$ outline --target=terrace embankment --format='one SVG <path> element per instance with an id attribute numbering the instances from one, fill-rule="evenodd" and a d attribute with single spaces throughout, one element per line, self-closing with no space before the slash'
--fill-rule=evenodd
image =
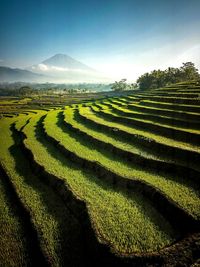
<path id="1" fill-rule="evenodd" d="M 109 246 L 106 245 L 99 242 L 94 232 L 88 212 L 86 204 L 75 196 L 66 183 L 61 179 L 56 176 L 51 174 L 46 171 L 44 166 L 39 165 L 35 160 L 31 150 L 26 147 L 23 140 L 27 138 L 24 133 L 20 132 L 13 128 L 14 133 L 21 137 L 20 147 L 28 159 L 30 163 L 35 174 L 41 179 L 49 186 L 53 188 L 76 219 L 78 220 L 80 229 L 75 229 L 79 231 L 79 239 L 74 245 L 81 244 L 82 248 L 81 254 L 84 253 L 84 257 L 80 263 L 80 266 L 98 266 L 102 266 L 102 264 L 114 264 L 114 266 L 137 266 L 142 264 L 144 266 L 149 266 L 159 261 L 161 265 L 164 260 L 159 258 L 159 254 L 135 255 L 127 257 L 114 254 L 110 252 Z M 69 253 L 72 251 L 66 252 L 64 253 Z M 75 232 L 73 231 L 71 234 Z"/>
<path id="2" fill-rule="evenodd" d="M 114 122 L 103 117 L 96 116 L 96 114 L 86 111 L 77 113 L 78 118 L 86 123 L 92 127 L 96 127 L 97 129 L 105 131 L 109 134 L 111 133 L 121 140 L 129 143 L 148 151 L 155 156 L 168 161 L 176 162 L 181 165 L 187 166 L 191 166 L 191 168 L 198 170 L 198 164 L 200 160 L 200 156 L 198 152 L 189 150 L 183 147 L 176 146 L 172 146 L 169 139 L 169 144 L 161 140 L 158 136 L 153 135 L 148 135 L 144 132 L 134 130 L 129 127 L 123 127 L 118 123 Z M 159 138 L 159 141 L 155 140 Z M 165 151 L 165 153 L 162 152 Z"/>
<path id="3" fill-rule="evenodd" d="M 104 150 L 112 152 L 113 155 L 117 155 L 121 158 L 130 163 L 133 163 L 134 168 L 136 166 L 144 168 L 144 169 L 154 173 L 155 173 L 158 169 L 160 173 L 164 173 L 173 174 L 173 176 L 179 176 L 184 178 L 185 182 L 188 183 L 188 177 L 190 177 L 190 182 L 191 182 L 190 186 L 197 188 L 199 187 L 199 172 L 187 167 L 178 165 L 174 163 L 170 163 L 165 161 L 157 160 L 149 157 L 145 155 L 145 156 L 135 152 L 135 153 L 129 150 L 124 149 L 123 144 L 120 146 L 118 146 L 119 143 L 113 138 L 108 139 L 107 133 L 105 132 L 99 136 L 99 131 L 95 131 L 93 126 L 92 130 L 86 127 L 83 123 L 79 123 L 77 119 L 75 121 L 77 110 L 73 111 L 68 110 L 70 111 L 66 113 L 59 113 L 60 126 L 64 128 L 62 124 L 70 130 L 68 131 L 72 131 L 81 138 L 88 141 L 100 150 Z"/>
<path id="4" fill-rule="evenodd" d="M 1 241 L 5 244 L 5 252 L 0 249 L 0 256 L 4 257 L 3 266 L 15 266 L 13 259 L 22 266 L 33 266 L 37 265 L 59 267 L 117 266 L 195 266 L 199 259 L 200 243 L 200 201 L 199 164 L 200 156 L 199 131 L 200 127 L 199 122 L 200 113 L 199 104 L 199 83 L 192 81 L 154 90 L 129 92 L 121 98 L 119 94 L 114 98 L 108 95 L 104 98 L 77 103 L 69 102 L 70 106 L 64 107 L 57 101 L 55 110 L 48 99 L 41 100 L 48 105 L 41 109 L 33 112 L 21 101 L 21 113 L 16 108 L 7 111 L 3 109 L 9 117 L 2 116 L 0 120 L 1 133 L 0 138 L 1 156 L 0 175 L 1 179 L 0 188 L 1 192 L 0 205 L 4 208 L 0 222 L 8 222 Z M 4 261 L 10 251 L 14 252 L 8 261 Z M 8 242 L 4 241 L 9 235 Z"/>
<path id="5" fill-rule="evenodd" d="M 176 118 L 176 116 L 170 116 L 172 117 L 167 116 L 163 116 L 155 114 L 148 114 L 131 110 L 130 110 L 126 107 L 125 106 L 121 107 L 118 105 L 119 101 L 117 104 L 114 102 L 110 100 L 109 102 L 104 102 L 101 104 L 107 105 L 114 113 L 118 115 L 136 119 L 141 119 L 151 121 L 157 123 L 162 123 L 167 126 L 169 126 L 181 128 L 185 128 L 189 130 L 193 130 L 198 129 L 200 128 L 200 123 L 198 122 L 188 120 L 180 119 Z"/>
<path id="6" fill-rule="evenodd" d="M 3 186 L 6 191 L 6 198 L 7 206 L 9 202 L 9 214 L 16 218 L 17 222 L 16 224 L 17 226 L 16 232 L 8 232 L 7 242 L 2 248 L 6 250 L 4 255 L 1 254 L 2 258 L 1 259 L 1 263 L 6 265 L 15 266 L 17 261 L 19 265 L 21 261 L 22 266 L 35 266 L 41 264 L 44 266 L 49 266 L 49 265 L 44 256 L 39 245 L 37 233 L 35 229 L 32 221 L 30 212 L 21 200 L 17 193 L 15 186 L 10 177 L 8 176 L 6 171 L 2 165 L 0 165 L 1 186 Z M 6 233 L 9 227 L 9 223 L 8 225 L 3 227 Z M 19 255 L 17 255 L 17 250 L 21 250 L 20 249 L 21 242 L 24 247 L 21 247 L 22 251 L 19 251 Z M 15 237 L 17 233 L 18 237 Z M 9 255 L 6 255 L 7 251 Z M 10 219 L 13 220 L 13 218 Z"/>
<path id="7" fill-rule="evenodd" d="M 39 247 L 36 233 L 31 221 L 30 215 L 28 211 L 19 198 L 16 191 L 14 186 L 2 165 L 0 165 L 0 189 L 1 193 L 0 198 L 0 205 L 2 209 L 0 219 L 0 232 L 1 236 L 0 245 L 0 258 L 1 266 L 16 266 L 16 262 L 22 266 L 35 266 L 42 262 L 43 266 L 47 266 L 46 262 L 43 256 Z"/>
<path id="8" fill-rule="evenodd" d="M 154 133 L 161 136 L 186 143 L 189 143 L 195 146 L 198 146 L 200 142 L 200 138 L 198 133 L 186 130 L 159 124 L 160 123 L 155 123 L 151 122 L 151 121 L 138 119 L 130 118 L 127 116 L 121 116 L 116 114 L 116 113 L 109 110 L 101 110 L 97 111 L 93 109 L 93 110 L 97 115 L 112 121 L 115 122 L 132 127 L 135 129 L 144 130 L 147 132 Z"/>
<path id="9" fill-rule="evenodd" d="M 169 222 L 175 227 L 180 224 L 184 216 L 185 217 L 185 222 L 188 222 L 183 226 L 187 228 L 187 224 L 190 229 L 192 224 L 192 228 L 196 229 L 200 226 L 198 220 L 197 221 L 181 208 L 175 204 L 172 200 L 160 191 L 150 184 L 151 182 L 144 181 L 136 179 L 137 177 L 130 179 L 120 175 L 96 161 L 92 161 L 83 157 L 79 155 L 74 151 L 70 150 L 60 142 L 51 136 L 44 130 L 46 136 L 63 154 L 67 158 L 71 160 L 83 168 L 91 169 L 90 170 L 101 179 L 106 182 L 113 185 L 114 187 L 127 190 L 127 187 L 130 191 L 135 190 L 141 193 L 145 196 L 151 201 L 152 201 L 154 205 L 162 214 L 165 218 L 169 220 L 174 217 L 180 221 L 175 222 L 174 219 Z M 173 216 L 176 214 L 180 213 L 180 216 Z M 59 126 L 63 127 L 62 123 L 61 121 L 61 125 Z M 63 128 L 64 132 L 66 130 Z"/>

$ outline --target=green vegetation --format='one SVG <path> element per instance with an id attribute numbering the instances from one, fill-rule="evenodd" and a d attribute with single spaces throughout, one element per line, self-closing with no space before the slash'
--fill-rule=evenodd
<path id="1" fill-rule="evenodd" d="M 141 104 L 145 106 L 156 107 L 160 108 L 161 107 L 162 109 L 177 110 L 191 112 L 200 113 L 200 108 L 199 106 L 191 105 L 181 105 L 170 103 L 166 103 L 164 102 L 162 103 L 154 101 L 143 100 L 142 99 Z"/>
<path id="2" fill-rule="evenodd" d="M 39 144 L 34 132 L 34 127 L 37 123 L 38 119 L 36 118 L 30 122 L 24 130 L 28 137 L 25 142 L 35 155 L 35 159 L 41 164 L 45 164 L 47 170 L 51 173 L 60 177 L 66 181 L 75 194 L 86 202 L 89 210 L 89 213 L 100 239 L 109 240 L 109 243 L 113 244 L 113 249 L 122 253 L 130 253 L 137 250 L 138 252 L 152 250 L 152 244 L 162 247 L 165 243 L 169 243 L 173 235 L 168 224 L 165 223 L 166 230 L 164 231 L 159 228 L 160 222 L 162 219 L 148 202 L 139 200 L 140 196 L 135 193 L 133 197 L 129 198 L 119 192 L 115 191 L 110 187 L 107 187 L 92 174 L 81 169 L 68 160 L 63 158 L 62 154 L 58 153 L 52 144 L 46 141 L 44 136 L 40 135 L 40 142 Z M 62 130 L 58 128 L 58 132 L 54 123 L 56 119 L 57 111 L 53 111 L 48 114 L 44 121 L 45 129 L 50 133 L 60 134 L 59 141 L 63 140 Z M 154 214 L 153 218 L 157 218 L 157 222 L 152 224 L 152 221 L 148 219 L 151 213 L 145 214 L 147 210 L 153 212 Z M 144 245 L 140 240 L 142 233 L 144 230 L 146 239 Z M 141 229 L 136 227 L 143 222 L 143 225 Z M 134 218 L 134 223 L 131 223 L 130 218 Z M 145 207 L 143 211 L 140 205 Z M 124 231 L 120 231 L 123 227 Z M 160 241 L 158 242 L 157 237 Z"/>
<path id="3" fill-rule="evenodd" d="M 75 133 L 73 139 L 66 131 L 65 133 L 66 137 L 64 139 L 64 135 L 62 132 L 58 132 L 55 125 L 53 126 L 54 121 L 53 118 L 53 113 L 47 122 L 46 120 L 47 127 L 51 125 L 51 129 L 55 129 L 50 134 L 56 137 L 57 132 L 57 139 L 59 135 L 60 141 L 67 149 L 71 149 L 75 154 L 78 148 L 79 156 L 87 158 L 89 160 L 94 160 L 101 163 L 101 164 L 120 175 L 127 177 L 131 179 L 141 179 L 159 188 L 169 196 L 176 201 L 185 208 L 189 207 L 188 208 L 188 212 L 192 211 L 195 216 L 199 217 L 200 213 L 199 212 L 200 207 L 198 204 L 199 200 L 198 193 L 196 193 L 184 186 L 179 184 L 179 181 L 177 180 L 173 183 L 173 178 L 169 178 L 151 174 L 144 171 L 137 166 L 132 165 L 134 164 L 129 165 L 126 161 L 116 157 L 115 155 L 114 162 L 112 156 L 109 152 L 102 151 L 98 149 L 98 151 L 92 149 L 93 145 L 86 141 L 82 141 L 79 137 L 76 137 Z M 66 115 L 66 121 L 76 127 L 82 127 L 77 125 L 77 123 L 73 121 L 72 117 L 69 111 Z M 192 205 L 195 209 L 193 211 Z M 86 131 L 90 134 L 89 130 Z M 180 180 L 181 183 L 181 177 Z"/>
<path id="4" fill-rule="evenodd" d="M 0 242 L 0 260 L 1 266 L 16 266 L 16 262 L 22 266 L 27 266 L 29 261 L 27 257 L 27 253 L 26 248 L 27 248 L 26 239 L 24 234 L 22 218 L 20 218 L 16 205 L 13 205 L 13 199 L 9 195 L 9 188 L 6 183 L 5 178 L 3 173 L 1 173 L 0 182 L 0 237 L 1 235 Z"/>
<path id="5" fill-rule="evenodd" d="M 186 62 L 179 68 L 173 68 L 169 67 L 169 68 L 163 71 L 159 70 L 155 70 L 150 73 L 146 73 L 141 76 L 137 79 L 137 83 L 139 84 L 139 88 L 144 90 L 148 89 L 157 88 L 163 87 L 167 85 L 180 82 L 194 80 L 200 79 L 200 76 L 197 69 L 195 67 L 194 63 L 190 62 Z"/>
<path id="6" fill-rule="evenodd" d="M 120 105 L 120 102 L 113 101 L 109 99 L 111 101 L 107 102 L 101 102 L 105 105 L 110 106 L 108 107 L 117 114 L 121 116 L 123 116 L 138 119 L 146 119 L 156 124 L 157 123 L 163 123 L 167 125 L 182 129 L 184 127 L 186 131 L 189 130 L 195 130 L 200 128 L 199 123 L 194 121 L 190 121 L 185 118 L 180 119 L 175 117 L 175 116 L 172 112 L 172 115 L 170 116 L 155 114 L 150 114 L 152 113 L 145 114 L 145 112 L 140 112 L 136 110 L 134 110 L 134 107 L 131 111 L 126 105 Z"/>
<path id="7" fill-rule="evenodd" d="M 199 136 L 198 136 L 200 132 L 198 129 L 188 129 L 188 123 L 184 128 L 183 121 L 181 126 L 178 126 L 177 123 L 174 125 L 169 125 L 165 122 L 160 123 L 158 118 L 156 117 L 152 119 L 149 113 L 148 117 L 143 115 L 144 114 L 132 112 L 125 108 L 118 108 L 116 105 L 110 104 L 111 110 L 109 110 L 109 114 L 112 114 L 120 117 L 124 117 L 124 121 L 131 125 L 134 125 L 134 127 L 145 128 L 145 127 L 151 131 L 153 130 L 161 135 L 168 137 L 172 137 L 173 135 L 173 138 L 178 140 L 190 142 L 198 145 L 199 143 Z M 107 107 L 106 102 L 103 102 L 103 106 L 101 103 L 100 106 L 103 109 L 107 109 Z M 170 122 L 172 123 L 175 120 L 171 118 Z"/>
<path id="8" fill-rule="evenodd" d="M 91 117 L 98 116 L 98 122 L 100 122 L 104 124 L 109 125 L 112 127 L 114 127 L 126 132 L 136 135 L 144 136 L 150 140 L 154 140 L 157 142 L 162 144 L 179 148 L 188 149 L 195 151 L 199 153 L 200 152 L 200 148 L 198 146 L 194 146 L 188 143 L 176 141 L 174 139 L 165 137 L 162 136 L 154 133 L 148 132 L 144 130 L 137 129 L 137 127 L 131 126 L 132 127 L 128 126 L 126 122 L 120 124 L 116 122 L 113 122 L 112 118 L 110 117 L 113 116 L 117 118 L 118 116 L 113 113 L 109 110 L 108 109 L 104 110 L 99 110 L 99 108 L 92 106 L 93 111 L 86 110 L 86 114 L 91 113 Z M 110 116 L 103 116 L 107 114 L 111 116 Z"/>
<path id="9" fill-rule="evenodd" d="M 115 81 L 115 83 L 111 84 L 111 89 L 117 92 L 121 92 L 122 91 L 135 89 L 137 88 L 137 84 L 131 83 L 133 84 L 127 84 L 126 79 L 121 79 L 119 82 Z"/>
<path id="10" fill-rule="evenodd" d="M 0 107 L 1 111 L 0 124 L 0 178 L 0 224 L 1 228 L 0 253 L 0 262 L 5 266 L 26 266 L 42 264 L 42 266 L 91 266 L 98 262 L 97 266 L 102 266 L 108 263 L 113 266 L 152 266 L 172 262 L 176 257 L 175 264 L 180 261 L 187 265 L 197 260 L 195 254 L 198 249 L 200 221 L 200 167 L 199 118 L 200 114 L 198 92 L 199 86 L 196 82 L 182 83 L 171 86 L 125 94 L 103 95 L 94 97 L 86 95 L 68 98 L 61 94 L 54 99 L 48 95 L 30 97 L 25 88 L 24 98 L 2 98 Z M 193 79 L 192 64 L 185 64 L 179 72 Z M 119 84 L 125 87 L 113 91 L 122 91 L 126 89 L 126 81 L 122 80 Z"/>
<path id="11" fill-rule="evenodd" d="M 10 129 L 11 126 L 14 121 L 13 119 L 1 119 L 1 132 L 4 131 L 0 138 L 1 156 L 1 160 L 6 167 L 9 175 L 12 179 L 13 185 L 23 204 L 28 211 L 30 215 L 39 239 L 40 244 L 38 244 L 41 248 L 47 261 L 53 266 L 59 266 L 66 262 L 70 262 L 70 257 L 73 257 L 73 255 L 64 254 L 65 250 L 64 247 L 69 245 L 61 241 L 65 233 L 65 241 L 69 242 L 72 237 L 71 233 L 68 233 L 68 236 L 66 235 L 69 229 L 67 229 L 68 223 L 74 225 L 74 229 L 76 234 L 76 225 L 74 220 L 70 220 L 70 215 L 67 209 L 63 206 L 62 202 L 56 194 L 47 186 L 40 181 L 32 172 L 26 161 L 25 157 L 18 144 L 17 136 L 14 136 Z M 21 127 L 22 121 L 17 125 Z M 40 115 L 44 114 L 43 111 Z M 24 117 L 19 119 L 24 119 Z M 4 138 L 6 136 L 6 141 Z M 38 259 L 39 263 L 40 259 Z"/>

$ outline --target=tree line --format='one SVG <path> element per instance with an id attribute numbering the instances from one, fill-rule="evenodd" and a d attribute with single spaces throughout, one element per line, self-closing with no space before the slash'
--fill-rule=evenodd
<path id="1" fill-rule="evenodd" d="M 149 73 L 148 72 L 142 75 L 137 79 L 136 84 L 132 84 L 130 85 L 126 83 L 126 79 L 123 79 L 118 82 L 112 83 L 111 88 L 115 91 L 121 91 L 133 89 L 137 88 L 145 90 L 147 89 L 151 89 L 163 87 L 171 84 L 181 82 L 195 80 L 200 80 L 200 75 L 198 72 L 198 70 L 192 62 L 187 62 L 182 64 L 181 68 L 176 68 L 170 67 L 165 70 L 154 70 Z"/>

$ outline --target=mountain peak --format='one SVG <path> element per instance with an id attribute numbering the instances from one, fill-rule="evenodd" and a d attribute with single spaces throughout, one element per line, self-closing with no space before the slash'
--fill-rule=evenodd
<path id="1" fill-rule="evenodd" d="M 54 55 L 54 57 L 61 56 L 68 56 L 66 54 L 58 53 Z"/>
<path id="2" fill-rule="evenodd" d="M 47 66 L 52 66 L 57 67 L 70 69 L 71 70 L 76 69 L 88 71 L 94 71 L 93 69 L 84 64 L 69 56 L 64 54 L 59 53 L 43 61 L 42 64 L 46 65 Z"/>
<path id="3" fill-rule="evenodd" d="M 49 59 L 52 58 L 71 58 L 71 57 L 65 54 L 59 53 L 56 54 L 49 58 Z"/>
<path id="4" fill-rule="evenodd" d="M 65 54 L 59 53 L 58 53 L 47 59 L 36 65 L 31 66 L 27 69 L 35 73 L 43 74 L 47 75 L 53 79 L 58 81 L 77 82 L 93 82 L 97 81 L 98 82 L 107 81 L 108 79 L 103 75 L 99 72 L 93 69 L 81 62 Z"/>

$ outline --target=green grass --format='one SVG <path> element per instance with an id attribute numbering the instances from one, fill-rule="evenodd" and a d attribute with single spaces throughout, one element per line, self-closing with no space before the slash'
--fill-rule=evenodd
<path id="1" fill-rule="evenodd" d="M 141 100 L 150 100 L 163 102 L 176 103 L 181 104 L 198 105 L 200 101 L 199 98 L 192 98 L 180 97 L 176 97 L 164 95 L 164 96 L 152 94 L 153 95 L 146 93 L 137 93 L 139 94 L 135 94 L 134 97 L 130 96 L 127 98 L 133 99 L 137 98 Z"/>
<path id="2" fill-rule="evenodd" d="M 164 211 L 160 213 L 151 201 L 140 193 L 137 188 L 125 189 L 119 182 L 114 185 L 107 182 L 108 177 L 104 180 L 96 170 L 87 166 L 90 162 L 99 165 L 124 179 L 137 180 L 144 182 L 150 187 L 158 189 L 160 193 L 171 199 L 181 208 L 196 220 L 200 220 L 200 193 L 196 182 L 190 181 L 190 173 L 182 177 L 167 173 L 158 169 L 152 170 L 146 164 L 131 161 L 103 147 L 106 142 L 116 148 L 139 155 L 145 158 L 166 162 L 172 162 L 179 166 L 189 167 L 199 171 L 199 167 L 193 163 L 177 156 L 181 148 L 192 156 L 200 153 L 200 146 L 194 145 L 190 142 L 181 142 L 172 137 L 163 137 L 161 131 L 157 134 L 149 129 L 146 125 L 153 125 L 185 134 L 199 135 L 198 121 L 200 113 L 199 100 L 196 96 L 199 92 L 199 86 L 194 83 L 182 83 L 149 91 L 136 91 L 131 95 L 111 97 L 98 94 L 57 97 L 49 96 L 44 96 L 32 98 L 1 98 L 0 103 L 0 161 L 5 169 L 21 203 L 30 214 L 30 225 L 35 229 L 38 239 L 36 246 L 42 251 L 51 266 L 81 266 L 86 262 L 84 253 L 88 249 L 84 243 L 84 224 L 77 215 L 73 205 L 67 200 L 63 202 L 58 191 L 53 184 L 46 184 L 46 179 L 41 173 L 31 167 L 32 159 L 28 158 L 24 152 L 22 142 L 33 153 L 35 162 L 44 167 L 46 171 L 64 181 L 65 185 L 79 199 L 85 202 L 92 227 L 99 241 L 110 246 L 113 252 L 128 255 L 134 253 L 154 252 L 169 246 L 181 238 L 178 228 L 171 225 L 164 215 Z M 34 254 L 30 251 L 31 237 L 27 233 L 27 222 L 20 218 L 20 213 L 12 198 L 5 180 L 0 177 L 0 266 L 29 266 Z M 84 166 L 70 157 L 66 157 L 53 141 L 59 141 L 61 145 L 84 161 Z M 133 125 L 138 121 L 147 127 L 142 129 Z M 131 117 L 134 123 L 130 126 L 123 119 Z M 19 132 L 23 132 L 27 137 L 24 141 L 20 138 Z M 45 130 L 52 139 L 48 139 L 44 132 Z M 163 147 L 162 153 L 157 152 L 159 147 Z M 149 148 L 147 142 L 152 145 L 152 152 Z M 128 140 L 127 136 L 133 136 L 133 140 Z M 171 150 L 163 154 L 165 148 Z M 174 158 L 171 152 L 175 152 Z M 66 104 L 70 105 L 63 109 Z M 84 137 L 86 133 L 89 138 Z M 99 142 L 95 143 L 96 138 Z"/>
<path id="3" fill-rule="evenodd" d="M 183 118 L 177 118 L 172 114 L 171 116 L 167 115 L 157 114 L 145 113 L 145 112 L 132 109 L 128 109 L 127 105 L 122 105 L 118 102 L 113 101 L 109 99 L 109 102 L 106 102 L 106 106 L 107 104 L 111 109 L 113 111 L 117 114 L 122 115 L 120 116 L 125 116 L 138 119 L 146 119 L 154 123 L 159 122 L 157 123 L 165 124 L 168 126 L 174 126 L 181 129 L 186 127 L 186 130 L 194 129 L 198 129 L 199 131 L 200 126 L 199 124 Z M 105 104 L 105 101 L 101 103 Z"/>
<path id="4" fill-rule="evenodd" d="M 163 112 L 161 111 L 165 112 L 163 111 L 171 112 L 172 115 L 176 116 L 176 113 L 178 116 L 178 114 L 183 116 L 184 118 L 184 115 L 187 119 L 188 116 L 192 117 L 193 115 L 194 120 L 199 118 L 199 113 L 191 112 L 181 111 L 177 110 L 175 111 L 171 109 L 166 108 L 166 109 L 154 107 L 150 107 L 142 106 L 138 104 L 132 104 L 130 103 L 129 105 L 134 108 L 134 107 L 143 109 L 145 112 L 145 110 L 153 112 L 154 111 L 158 111 Z"/>
<path id="5" fill-rule="evenodd" d="M 176 147 L 170 147 L 167 138 L 164 138 L 164 142 L 157 142 L 152 139 L 149 134 L 147 138 L 145 135 L 145 131 L 139 131 L 135 129 L 134 130 L 130 128 L 120 124 L 96 115 L 96 114 L 87 108 L 83 108 L 79 110 L 80 114 L 81 122 L 88 124 L 90 127 L 94 127 L 101 131 L 106 131 L 107 134 L 112 137 L 115 135 L 117 140 L 118 139 L 129 144 L 133 144 L 139 148 L 143 151 L 147 151 L 148 154 L 154 155 L 156 159 L 162 160 L 189 167 L 194 169 L 199 170 L 198 165 L 192 161 L 187 161 L 182 159 L 176 155 Z M 173 154 L 161 153 L 154 149 L 149 147 L 146 147 L 146 143 L 150 144 L 155 142 L 163 146 L 163 152 L 165 149 L 173 148 L 174 151 Z M 128 138 L 122 134 L 133 135 L 133 138 Z M 98 107 L 92 106 L 97 111 L 99 111 Z M 153 135 L 159 138 L 159 135 Z M 138 145 L 138 137 L 140 141 Z M 144 132 L 144 137 L 143 135 Z"/>
<path id="6" fill-rule="evenodd" d="M 117 116 L 113 114 L 108 109 L 106 110 L 101 111 L 101 114 L 98 107 L 92 106 L 93 110 L 93 111 L 86 110 L 86 114 L 90 114 L 90 118 L 92 117 L 96 119 L 97 117 L 97 115 L 101 115 L 102 113 L 101 119 L 99 116 L 98 121 L 111 127 L 119 128 L 119 129 L 123 130 L 132 134 L 140 135 L 150 139 L 152 139 L 159 143 L 166 144 L 169 146 L 171 146 L 181 148 L 188 150 L 194 151 L 199 153 L 200 152 L 200 148 L 191 144 L 179 141 L 177 141 L 171 138 L 164 137 L 158 134 L 151 133 L 144 130 L 140 130 L 136 128 L 117 123 L 110 120 L 109 120 L 103 116 L 103 113 L 111 114 L 113 116 Z M 95 114 L 94 112 L 95 110 Z"/>
<path id="7" fill-rule="evenodd" d="M 1 131 L 0 140 L 1 155 L 0 156 L 1 161 L 5 165 L 10 178 L 16 189 L 16 191 L 25 207 L 29 210 L 33 224 L 38 233 L 41 249 L 53 266 L 61 266 L 61 261 L 70 262 L 71 255 L 66 254 L 64 247 L 69 244 L 64 243 L 63 238 L 67 230 L 64 231 L 65 225 L 68 226 L 67 221 L 68 223 L 70 217 L 68 212 L 61 202 L 62 202 L 49 187 L 44 184 L 32 174 L 27 163 L 26 164 L 25 158 L 19 148 L 15 145 L 10 128 L 11 124 L 17 119 L 4 119 L 0 120 L 0 127 Z M 66 243 L 73 236 L 72 233 L 68 233 L 69 237 L 65 237 Z M 39 116 L 40 116 L 46 112 L 41 112 Z M 71 224 L 75 225 L 74 220 Z M 22 117 L 26 119 L 26 116 Z M 22 122 L 19 123 L 21 126 Z"/>
<path id="8" fill-rule="evenodd" d="M 90 161 L 95 161 L 99 162 L 104 166 L 109 169 L 113 172 L 130 179 L 139 179 L 145 181 L 158 188 L 185 209 L 196 218 L 200 218 L 200 199 L 197 192 L 185 185 L 181 184 L 182 181 L 174 178 L 168 179 L 159 175 L 154 175 L 139 168 L 133 164 L 129 164 L 124 160 L 117 156 L 114 157 L 110 152 L 102 150 L 96 149 L 95 146 L 86 140 L 84 140 L 74 134 L 72 134 L 68 131 L 63 132 L 62 129 L 57 126 L 57 119 L 58 111 L 54 112 L 48 113 L 45 119 L 45 128 L 48 134 L 57 140 L 69 150 L 76 154 L 78 150 L 79 157 L 85 158 Z M 73 124 L 72 119 L 70 122 L 70 113 L 66 113 L 66 120 Z"/>
<path id="9" fill-rule="evenodd" d="M 17 213 L 17 209 L 14 203 L 12 203 L 11 194 L 9 190 L 8 186 L 6 186 L 5 181 L 3 183 L 3 177 L 0 177 L 0 238 L 0 266 L 8 266 L 12 267 L 16 266 L 16 262 L 20 266 L 27 266 L 30 264 L 29 260 L 27 256 L 27 249 L 26 238 L 23 231 L 22 220 Z"/>
<path id="10" fill-rule="evenodd" d="M 72 122 L 74 126 L 93 136 L 98 139 L 111 144 L 114 146 L 126 151 L 130 151 L 139 155 L 144 156 L 144 157 L 158 160 L 162 160 L 157 157 L 149 152 L 146 151 L 139 147 L 132 145 L 127 142 L 123 141 L 120 141 L 116 136 L 111 133 L 106 132 L 94 127 L 95 126 L 91 127 L 86 121 L 80 119 L 79 117 L 75 116 L 74 111 L 73 109 L 67 107 L 65 113 L 64 113 L 67 122 Z M 81 113 L 82 108 L 81 108 L 77 111 Z"/>
<path id="11" fill-rule="evenodd" d="M 111 245 L 115 251 L 122 253 L 143 252 L 156 250 L 171 243 L 176 236 L 168 223 L 164 219 L 143 197 L 136 193 L 129 197 L 106 185 L 96 178 L 95 175 L 82 169 L 63 157 L 56 148 L 37 132 L 37 138 L 34 128 L 37 124 L 39 117 L 35 117 L 24 129 L 28 137 L 25 144 L 31 149 L 35 156 L 35 160 L 46 167 L 49 172 L 60 177 L 68 183 L 75 194 L 81 199 L 86 202 L 91 219 L 99 239 Z M 57 111 L 48 112 L 47 120 L 45 120 L 45 124 L 49 132 L 56 132 L 54 122 L 51 129 L 51 125 L 46 125 L 47 121 L 51 122 L 52 118 L 55 122 Z M 65 134 L 64 139 L 68 138 Z"/>
<path id="12" fill-rule="evenodd" d="M 142 100 L 140 103 L 140 104 L 145 106 L 148 107 L 148 106 L 161 108 L 165 110 L 179 110 L 185 112 L 185 111 L 190 112 L 192 111 L 190 110 L 194 110 L 194 113 L 200 113 L 200 107 L 197 105 L 191 105 L 177 104 L 162 102 L 161 104 L 161 102 L 146 100 Z"/>
<path id="13" fill-rule="evenodd" d="M 161 127 L 164 127 L 170 130 L 178 130 L 182 132 L 183 134 L 183 135 L 188 133 L 193 134 L 200 134 L 200 130 L 178 126 L 167 125 L 167 124 L 157 122 L 156 119 L 156 117 L 153 121 L 151 118 L 147 119 L 143 119 L 138 117 L 139 118 L 133 118 L 133 121 L 134 124 L 134 120 L 151 124 L 157 125 Z M 114 115 L 121 116 L 122 116 L 122 115 L 118 115 L 116 111 L 118 111 L 118 110 L 123 112 L 123 116 L 123 117 L 131 119 L 129 116 L 131 115 L 138 114 L 136 115 L 141 114 L 141 115 L 144 113 L 134 112 L 136 111 L 131 111 L 128 109 L 123 107 L 123 108 L 116 106 L 118 105 L 112 104 L 111 105 L 111 109 L 110 109 L 106 106 L 107 102 L 103 102 L 102 101 L 101 106 L 102 108 L 106 110 L 109 109 L 109 113 Z M 174 140 L 175 138 L 177 136 L 174 136 Z M 150 118 L 150 113 L 149 116 Z M 105 105 L 103 104 L 105 103 Z M 108 104 L 110 104 L 109 102 Z M 172 117 L 171 119 L 173 119 Z"/>
<path id="14" fill-rule="evenodd" d="M 177 119 L 175 114 L 182 114 L 187 116 L 187 114 L 194 114 L 198 116 L 200 113 L 200 107 L 196 105 L 175 104 L 171 103 L 153 101 L 149 100 L 145 100 L 135 101 L 134 100 L 128 101 L 128 99 L 126 103 L 122 102 L 120 98 L 117 100 L 111 98 L 107 100 L 107 104 L 113 104 L 119 108 L 125 108 L 132 112 L 145 114 L 145 109 L 141 111 L 133 110 L 128 109 L 128 105 L 132 105 L 134 107 L 138 107 L 145 108 L 148 112 L 147 115 L 150 114 L 151 108 L 160 110 L 167 111 L 166 110 L 171 112 L 172 116 L 169 116 L 169 118 Z M 96 100 L 96 103 L 106 103 L 106 101 L 98 102 Z M 150 111 L 147 110 L 150 108 Z M 156 114 L 151 114 L 154 115 Z"/>

